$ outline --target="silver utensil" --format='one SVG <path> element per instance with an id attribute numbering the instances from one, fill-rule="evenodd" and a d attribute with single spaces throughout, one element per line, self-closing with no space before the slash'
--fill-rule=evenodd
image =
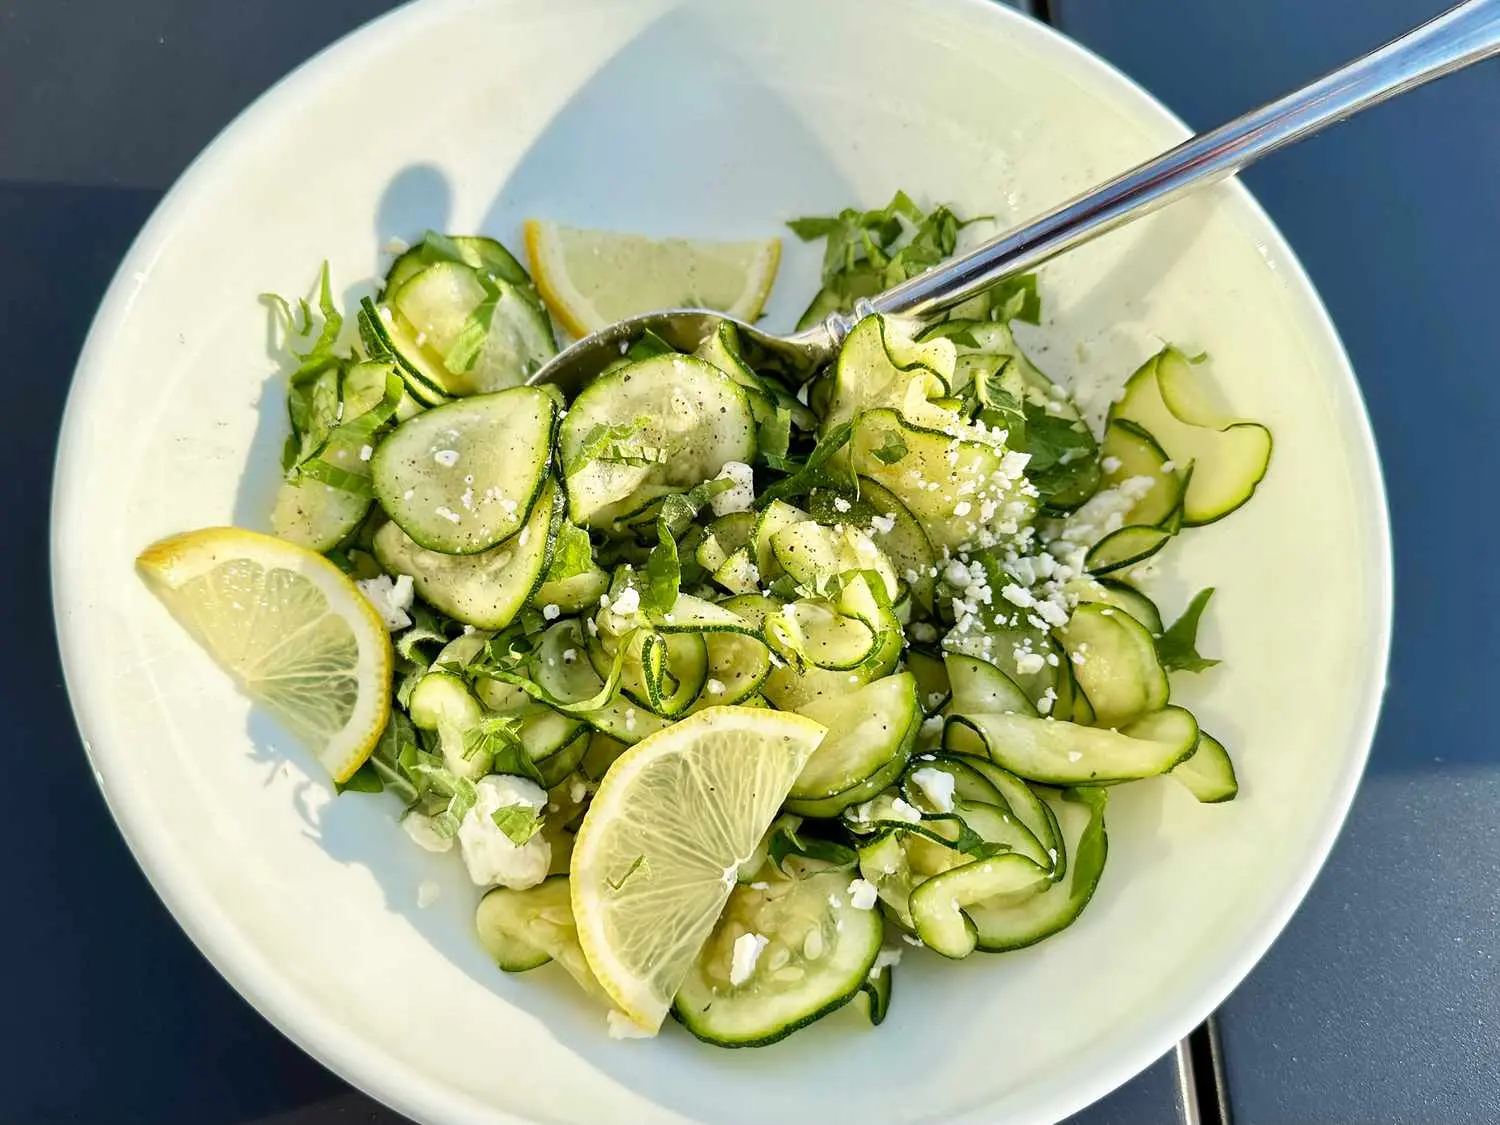
<path id="1" fill-rule="evenodd" d="M 733 322 L 748 342 L 771 353 L 795 369 L 809 372 L 828 362 L 849 330 L 865 315 L 885 314 L 927 318 L 966 300 L 1004 278 L 1030 270 L 1052 258 L 1168 204 L 1192 190 L 1217 181 L 1267 155 L 1408 90 L 1500 54 L 1500 0 L 1467 0 L 1423 25 L 1302 88 L 1191 139 L 951 261 L 856 304 L 852 312 L 831 314 L 821 324 L 789 337 L 777 337 L 724 314 L 706 309 L 670 309 L 634 316 L 572 343 L 530 378 L 530 383 L 551 383 L 574 394 L 647 329 L 689 352 L 726 320 Z"/>

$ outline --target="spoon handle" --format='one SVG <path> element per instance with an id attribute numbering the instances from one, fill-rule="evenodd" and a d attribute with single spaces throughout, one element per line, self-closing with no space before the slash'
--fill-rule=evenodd
<path id="1" fill-rule="evenodd" d="M 1203 133 L 942 266 L 912 278 L 856 306 L 858 314 L 883 313 L 928 316 L 957 304 L 1006 277 L 1032 269 L 1052 258 L 1169 203 L 1189 191 L 1225 177 L 1267 155 L 1380 102 L 1500 53 L 1500 0 L 1467 0 L 1427 23 L 1306 86 L 1208 132 Z M 838 339 L 852 322 L 833 324 L 827 326 Z"/>

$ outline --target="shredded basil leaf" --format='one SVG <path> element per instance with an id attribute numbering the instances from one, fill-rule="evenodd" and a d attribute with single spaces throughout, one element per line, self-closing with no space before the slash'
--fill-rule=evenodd
<path id="1" fill-rule="evenodd" d="M 495 810 L 491 815 L 494 823 L 517 847 L 524 846 L 543 827 L 544 819 L 537 810 L 524 805 L 510 805 Z"/>
<path id="2" fill-rule="evenodd" d="M 1199 591 L 1175 623 L 1165 630 L 1156 640 L 1157 657 L 1165 671 L 1201 672 L 1220 663 L 1219 659 L 1201 657 L 1196 648 L 1197 634 L 1201 617 L 1215 589 L 1210 587 Z"/>

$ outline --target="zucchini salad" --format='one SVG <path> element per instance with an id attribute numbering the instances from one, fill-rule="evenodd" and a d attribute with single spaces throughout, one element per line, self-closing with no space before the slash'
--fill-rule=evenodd
<path id="1" fill-rule="evenodd" d="M 312 750 L 348 800 L 384 799 L 413 845 L 466 869 L 476 887 L 476 938 L 506 973 L 535 973 L 531 988 L 578 987 L 599 1005 L 601 1034 L 654 1036 L 669 1015 L 700 1040 L 727 1047 L 768 1045 L 853 1002 L 874 1025 L 886 1018 L 902 956 L 956 959 L 1023 948 L 1067 929 L 1087 906 L 1105 869 L 1111 787 L 1164 775 L 1204 803 L 1233 799 L 1238 787 L 1228 750 L 1172 699 L 1171 675 L 1210 669 L 1195 640 L 1211 588 L 1164 615 L 1138 582 L 1178 535 L 1227 516 L 1250 499 L 1270 463 L 1270 432 L 1219 410 L 1209 360 L 1166 347 L 1128 377 L 1099 429 L 1019 348 L 1011 326 L 1041 317 L 1036 277 L 1010 279 L 926 326 L 873 315 L 857 322 L 827 368 L 791 371 L 724 323 L 689 353 L 646 333 L 573 398 L 528 381 L 557 351 L 555 321 L 574 334 L 675 299 L 757 317 L 775 274 L 780 244 L 668 242 L 528 223 L 529 270 L 493 238 L 426 234 L 347 317 L 333 302 L 326 265 L 315 303 L 274 301 L 288 334 L 290 427 L 270 533 L 210 527 L 148 546 L 137 563 L 149 587 L 238 684 Z M 822 277 L 806 325 L 952 255 L 963 221 L 899 195 L 884 209 L 793 221 L 796 236 L 825 244 Z"/>

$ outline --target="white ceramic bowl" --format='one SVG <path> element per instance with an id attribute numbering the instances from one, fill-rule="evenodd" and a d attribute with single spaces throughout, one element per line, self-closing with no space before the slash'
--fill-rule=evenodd
<path id="1" fill-rule="evenodd" d="M 1110 803 L 1110 862 L 1092 906 L 1066 934 L 1024 952 L 951 964 L 913 955 L 900 967 L 891 1017 L 878 1031 L 838 1018 L 764 1051 L 715 1051 L 672 1029 L 651 1044 L 609 1042 L 602 1017 L 548 970 L 509 978 L 490 965 L 469 934 L 476 893 L 457 868 L 409 846 L 386 798 L 334 797 L 310 759 L 258 718 L 145 591 L 131 568 L 138 549 L 165 533 L 226 522 L 265 527 L 285 421 L 260 291 L 302 292 L 325 257 L 343 286 L 374 275 L 385 240 L 434 228 L 491 233 L 515 246 L 526 215 L 651 232 L 728 236 L 775 233 L 787 217 L 883 202 L 895 188 L 1013 221 L 1179 140 L 1184 127 L 1128 80 L 1045 28 L 981 0 L 431 0 L 396 11 L 326 51 L 266 94 L 201 156 L 149 221 L 108 293 L 80 362 L 65 422 L 56 486 L 53 545 L 58 627 L 77 718 L 114 816 L 157 890 L 213 964 L 270 1020 L 333 1069 L 414 1118 L 433 1123 L 758 1123 L 842 1114 L 860 1122 L 1045 1123 L 1086 1105 L 1153 1061 L 1221 1001 L 1271 943 L 1306 891 L 1341 824 L 1365 760 L 1385 676 L 1390 600 L 1388 536 L 1375 452 L 1354 381 L 1333 329 L 1291 252 L 1242 188 L 1226 184 L 1050 266 L 1043 276 L 1049 324 L 1029 338 L 1053 373 L 1092 385 L 1118 382 L 1163 339 L 1210 351 L 1234 407 L 1271 425 L 1277 442 L 1269 478 L 1245 511 L 1182 538 L 1154 589 L 1171 613 L 1201 584 L 1218 586 L 1202 646 L 1225 664 L 1180 690 L 1233 751 L 1244 784 L 1239 801 L 1206 808 L 1167 782 L 1130 785 Z M 785 327 L 815 287 L 817 253 L 791 243 L 770 312 Z M 419 911 L 417 885 L 439 878 L 441 899 Z"/>

